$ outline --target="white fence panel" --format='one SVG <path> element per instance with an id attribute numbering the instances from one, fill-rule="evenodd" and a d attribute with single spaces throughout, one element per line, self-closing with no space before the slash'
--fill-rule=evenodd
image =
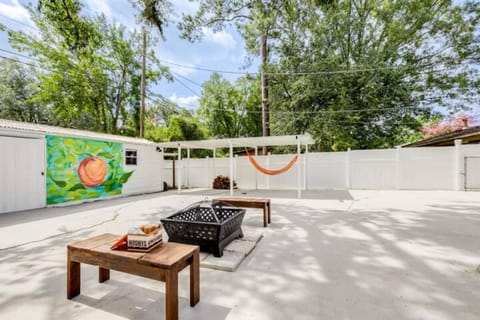
<path id="1" fill-rule="evenodd" d="M 323 153 L 309 153 L 307 157 L 307 185 L 308 189 L 347 189 L 347 152 L 325 152 Z"/>
<path id="2" fill-rule="evenodd" d="M 297 179 L 297 174 L 298 166 L 300 166 L 300 175 L 301 179 L 300 184 L 303 190 L 304 183 L 303 178 L 303 163 L 304 159 L 302 154 L 293 167 L 289 170 L 279 175 L 269 176 L 269 181 L 270 189 L 275 189 L 279 190 L 284 189 L 296 189 L 298 184 Z M 290 162 L 295 155 L 293 154 L 288 154 L 286 155 L 274 155 L 270 156 L 270 164 L 269 169 L 273 170 L 277 170 L 282 168 Z"/>
<path id="3" fill-rule="evenodd" d="M 236 181 L 239 188 L 244 189 L 254 189 L 258 187 L 259 179 L 261 179 L 260 175 L 255 169 L 250 162 L 247 157 L 241 156 L 243 157 L 236 157 L 235 161 L 236 167 L 234 180 Z M 257 160 L 260 157 L 256 157 Z"/>
<path id="4" fill-rule="evenodd" d="M 376 150 L 358 150 L 347 152 L 336 152 L 308 153 L 307 158 L 307 165 L 304 169 L 305 154 L 301 155 L 298 163 L 285 173 L 275 176 L 268 176 L 256 171 L 246 156 L 234 157 L 234 178 L 239 188 L 244 189 L 297 189 L 297 165 L 300 165 L 301 187 L 309 189 L 369 189 L 384 190 L 393 189 L 416 190 L 463 190 L 464 182 L 464 160 L 466 156 L 480 156 L 480 145 L 462 145 L 457 147 L 431 147 Z M 190 187 L 210 187 L 215 176 L 220 175 L 229 176 L 230 172 L 229 166 L 230 162 L 229 158 L 190 159 L 190 170 L 187 169 L 187 160 L 183 159 L 182 184 L 186 185 L 190 180 Z M 271 169 L 278 169 L 284 167 L 296 154 L 283 155 L 258 156 L 254 157 L 261 166 Z M 171 161 L 166 160 L 164 170 L 164 180 L 171 184 L 172 176 Z M 470 174 L 470 183 L 476 185 L 480 183 L 478 175 Z M 303 175 L 306 168 L 307 181 L 303 181 Z"/>
<path id="5" fill-rule="evenodd" d="M 351 189 L 396 189 L 396 177 L 397 173 L 396 169 L 397 163 L 396 164 L 397 150 L 395 149 L 388 149 L 384 150 L 366 150 L 350 151 L 350 173 Z"/>
<path id="6" fill-rule="evenodd" d="M 455 155 L 454 148 L 450 147 L 424 147 L 420 148 L 408 148 L 400 149 L 400 159 L 399 163 L 400 169 L 400 181 L 399 188 L 409 190 L 453 190 L 455 181 L 453 172 L 454 168 Z"/>

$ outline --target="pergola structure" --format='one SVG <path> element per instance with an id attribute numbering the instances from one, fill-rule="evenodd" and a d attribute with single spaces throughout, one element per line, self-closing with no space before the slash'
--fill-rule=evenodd
<path id="1" fill-rule="evenodd" d="M 182 149 L 187 149 L 187 159 L 190 159 L 190 149 L 202 149 L 213 150 L 214 157 L 215 159 L 216 149 L 223 148 L 229 148 L 229 157 L 230 161 L 229 166 L 230 188 L 230 195 L 233 195 L 233 147 L 249 147 L 255 149 L 255 155 L 258 155 L 258 148 L 265 146 L 288 146 L 297 145 L 297 154 L 300 159 L 301 146 L 305 146 L 305 153 L 308 153 L 308 145 L 315 142 L 309 134 L 305 134 L 303 135 L 271 136 L 261 137 L 240 138 L 222 139 L 184 141 L 180 141 L 159 143 L 158 147 L 163 149 L 168 148 L 177 148 L 178 159 L 179 163 L 182 159 L 181 154 Z M 301 198 L 301 174 L 300 166 L 297 162 L 297 192 L 298 198 Z M 177 167 L 178 173 L 178 193 L 181 193 L 181 172 L 182 168 L 179 164 Z"/>

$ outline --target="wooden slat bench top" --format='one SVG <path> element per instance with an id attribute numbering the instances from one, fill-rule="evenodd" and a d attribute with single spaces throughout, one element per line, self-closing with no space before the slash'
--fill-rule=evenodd
<path id="1" fill-rule="evenodd" d="M 264 208 L 262 207 L 266 205 L 264 204 L 270 204 L 271 199 L 265 198 L 253 198 L 233 197 L 220 197 L 215 199 L 218 200 L 229 203 L 241 203 L 247 205 L 257 206 L 260 208 Z"/>
<path id="2" fill-rule="evenodd" d="M 220 197 L 215 199 L 229 204 L 235 206 L 250 208 L 258 208 L 263 209 L 264 219 L 263 218 L 265 228 L 268 224 L 271 223 L 271 200 L 268 198 L 259 198 L 237 197 Z"/>
<path id="3" fill-rule="evenodd" d="M 107 233 L 88 239 L 75 242 L 68 245 L 68 249 L 80 250 L 95 256 L 99 255 L 103 257 L 110 256 L 123 261 L 130 261 L 136 263 L 158 267 L 165 269 L 170 269 L 182 262 L 192 255 L 196 248 L 196 246 L 171 242 L 164 242 L 148 253 L 140 252 L 134 252 L 123 250 L 112 250 L 110 247 L 122 236 Z"/>

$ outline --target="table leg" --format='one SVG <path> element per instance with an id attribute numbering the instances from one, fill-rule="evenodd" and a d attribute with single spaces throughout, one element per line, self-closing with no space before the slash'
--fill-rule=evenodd
<path id="1" fill-rule="evenodd" d="M 165 276 L 166 294 L 166 320 L 178 320 L 178 270 L 166 270 Z"/>
<path id="2" fill-rule="evenodd" d="M 200 298 L 200 266 L 199 253 L 199 249 L 197 249 L 193 254 L 192 261 L 190 265 L 190 304 L 192 307 L 194 306 L 199 302 Z"/>
<path id="3" fill-rule="evenodd" d="M 99 268 L 99 283 L 102 283 L 110 279 L 110 271 L 111 270 L 100 267 Z"/>
<path id="4" fill-rule="evenodd" d="M 70 252 L 68 252 L 67 259 L 67 298 L 70 299 L 80 294 L 80 283 L 81 279 L 80 276 L 80 263 L 75 261 L 71 260 Z"/>

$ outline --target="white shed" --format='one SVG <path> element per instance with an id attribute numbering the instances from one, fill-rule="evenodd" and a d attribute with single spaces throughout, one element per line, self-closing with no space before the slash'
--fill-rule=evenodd
<path id="1" fill-rule="evenodd" d="M 108 198 L 126 195 L 163 191 L 163 154 L 154 142 L 142 139 L 41 125 L 5 120 L 0 119 L 0 213 L 40 208 L 47 206 L 83 202 L 101 198 Z"/>

